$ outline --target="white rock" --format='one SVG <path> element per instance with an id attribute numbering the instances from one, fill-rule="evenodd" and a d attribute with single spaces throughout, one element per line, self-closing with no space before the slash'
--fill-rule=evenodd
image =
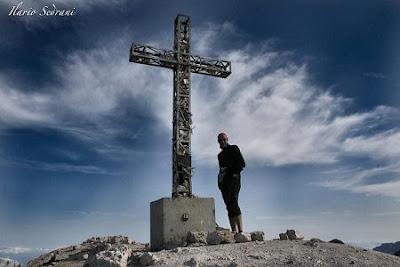
<path id="1" fill-rule="evenodd" d="M 107 267 L 119 267 L 126 266 L 127 264 L 128 259 L 131 253 L 131 250 L 129 249 L 124 248 L 124 244 L 120 247 L 112 247 L 110 250 L 106 250 L 98 252 L 93 258 L 89 259 L 88 265 L 90 266 Z"/>

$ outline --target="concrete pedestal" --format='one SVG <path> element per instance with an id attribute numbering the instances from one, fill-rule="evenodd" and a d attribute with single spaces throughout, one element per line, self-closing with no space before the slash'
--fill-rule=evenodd
<path id="1" fill-rule="evenodd" d="M 215 213 L 215 202 L 213 198 L 162 198 L 150 203 L 150 220 L 151 224 L 150 233 L 150 247 L 152 251 L 155 251 L 163 249 L 170 249 L 185 244 L 188 231 L 197 231 L 212 232 L 216 230 Z"/>

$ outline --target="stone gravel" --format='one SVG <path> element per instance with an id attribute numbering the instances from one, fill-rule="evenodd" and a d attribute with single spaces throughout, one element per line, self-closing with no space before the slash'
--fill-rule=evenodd
<path id="1" fill-rule="evenodd" d="M 318 242 L 316 246 L 312 246 L 304 244 L 310 240 L 268 240 L 264 241 L 259 241 L 243 243 L 235 243 L 210 246 L 192 247 L 185 247 L 175 252 L 171 250 L 164 250 L 152 253 L 160 262 L 149 266 L 218 266 L 222 267 L 229 266 L 332 266 L 396 266 L 400 266 L 400 257 L 395 256 L 361 248 L 345 244 L 338 244 L 326 242 Z M 133 264 L 129 266 L 141 266 Z"/>
<path id="2" fill-rule="evenodd" d="M 206 245 L 202 243 L 190 244 L 191 246 L 153 252 L 149 251 L 149 245 L 137 243 L 125 237 L 113 237 L 91 238 L 81 244 L 58 249 L 41 256 L 29 262 L 27 266 L 33 267 L 46 266 L 71 267 L 86 267 L 99 266 L 108 267 L 161 266 L 224 267 L 247 266 L 355 266 L 375 266 L 396 267 L 400 266 L 400 257 L 376 251 L 350 245 L 323 241 L 317 238 L 306 240 L 275 240 L 255 241 L 239 243 L 230 243 L 214 245 Z"/>

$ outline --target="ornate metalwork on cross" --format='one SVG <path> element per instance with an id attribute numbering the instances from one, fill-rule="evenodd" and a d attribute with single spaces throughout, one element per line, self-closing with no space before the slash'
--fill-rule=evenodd
<path id="1" fill-rule="evenodd" d="M 191 21 L 190 17 L 183 15 L 178 15 L 175 20 L 175 26 L 174 45 L 173 50 L 167 50 L 159 49 L 145 45 L 133 43 L 130 52 L 129 61 L 137 63 L 168 68 L 172 69 L 174 74 L 173 83 L 174 87 L 173 92 L 173 126 L 172 149 L 172 197 L 193 197 L 191 179 L 192 175 L 191 152 L 192 117 L 191 110 L 191 73 L 203 74 L 218 77 L 225 78 L 231 74 L 231 63 L 225 60 L 213 59 L 191 55 Z"/>

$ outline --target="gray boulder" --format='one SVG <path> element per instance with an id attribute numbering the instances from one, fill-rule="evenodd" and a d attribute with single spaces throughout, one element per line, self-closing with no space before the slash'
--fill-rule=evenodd
<path id="1" fill-rule="evenodd" d="M 235 243 L 235 241 L 234 234 L 229 231 L 213 231 L 215 232 L 210 232 L 207 237 L 207 243 L 211 245 L 225 244 L 230 243 Z"/>
<path id="2" fill-rule="evenodd" d="M 248 242 L 252 241 L 252 239 L 250 233 L 240 232 L 242 233 L 236 233 L 234 236 L 234 240 L 235 238 L 236 243 Z"/>

